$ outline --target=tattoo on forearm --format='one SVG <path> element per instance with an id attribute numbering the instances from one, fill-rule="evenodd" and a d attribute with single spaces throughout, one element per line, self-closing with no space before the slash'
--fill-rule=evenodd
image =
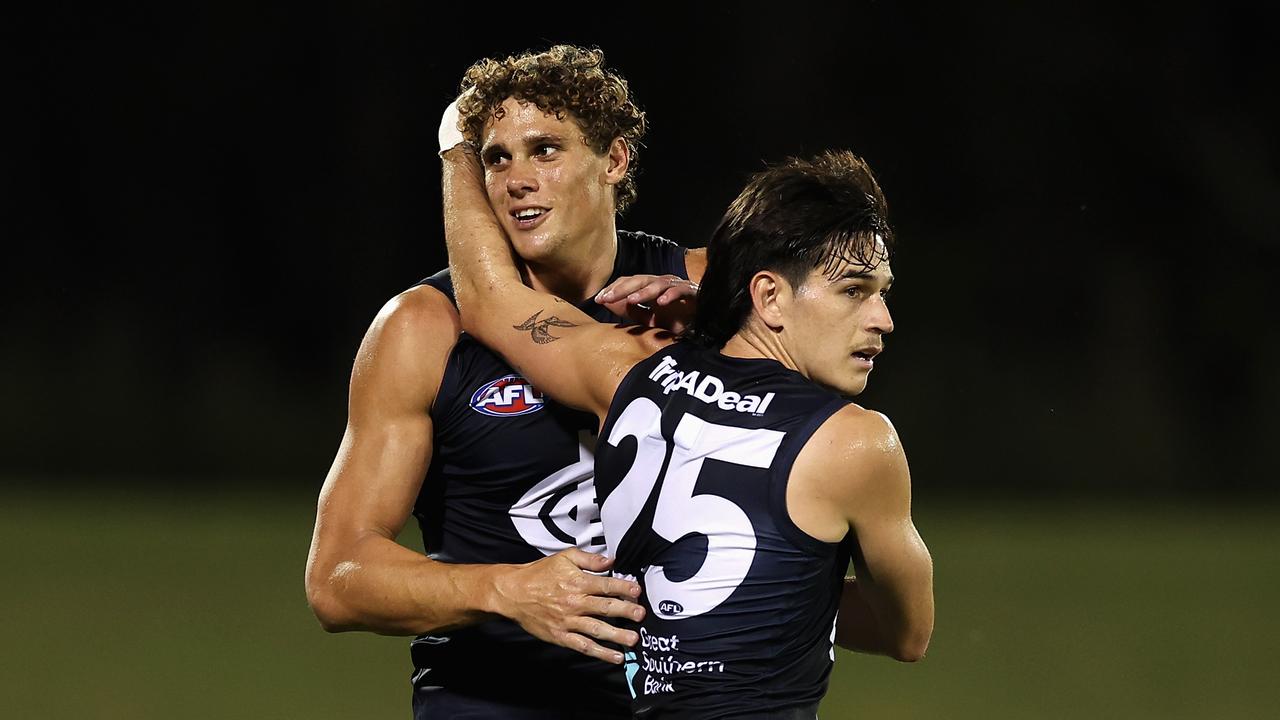
<path id="1" fill-rule="evenodd" d="M 561 339 L 550 334 L 548 327 L 576 327 L 576 323 L 563 320 L 553 315 L 540 320 L 542 309 L 522 323 L 512 327 L 520 331 L 530 331 L 533 342 L 540 344 L 546 344 Z"/>

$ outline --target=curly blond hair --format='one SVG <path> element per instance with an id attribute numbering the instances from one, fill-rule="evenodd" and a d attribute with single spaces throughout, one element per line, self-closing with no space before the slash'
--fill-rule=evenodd
<path id="1" fill-rule="evenodd" d="M 632 100 L 626 80 L 616 73 L 605 68 L 603 51 L 557 44 L 544 52 L 528 52 L 500 60 L 482 59 L 467 69 L 460 87 L 459 128 L 467 141 L 478 147 L 485 123 L 502 116 L 501 104 L 508 98 L 532 103 L 545 112 L 554 113 L 558 119 L 572 118 L 582 130 L 586 144 L 597 154 L 606 154 L 614 138 L 621 137 L 629 149 L 630 163 L 626 176 L 615 188 L 615 208 L 621 214 L 636 198 L 635 180 L 638 150 L 646 128 L 645 115 Z"/>

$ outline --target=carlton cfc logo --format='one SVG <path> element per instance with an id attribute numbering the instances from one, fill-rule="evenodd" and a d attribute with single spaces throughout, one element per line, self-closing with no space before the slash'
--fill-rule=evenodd
<path id="1" fill-rule="evenodd" d="M 470 402 L 471 407 L 478 412 L 489 416 L 504 417 L 523 415 L 535 412 L 545 407 L 543 395 L 519 375 L 511 374 L 492 381 L 479 388 L 472 396 Z"/>

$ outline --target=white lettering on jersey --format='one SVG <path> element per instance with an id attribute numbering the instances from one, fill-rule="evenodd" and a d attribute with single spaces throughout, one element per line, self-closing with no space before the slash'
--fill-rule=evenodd
<path id="1" fill-rule="evenodd" d="M 633 399 L 616 420 L 606 441 L 616 448 L 626 436 L 637 439 L 637 451 L 631 467 L 605 500 L 602 515 L 611 547 L 616 555 L 656 487 L 657 499 L 650 529 L 661 538 L 673 544 L 692 534 L 706 535 L 706 557 L 696 574 L 675 582 L 667 577 L 663 566 L 651 565 L 644 572 L 644 585 L 654 615 L 666 620 L 680 620 L 708 613 L 729 598 L 748 575 L 758 542 L 749 516 L 729 498 L 695 490 L 706 459 L 763 469 L 770 467 L 786 433 L 770 429 L 749 429 L 707 422 L 686 412 L 674 431 L 669 462 L 665 463 L 668 446 L 660 434 L 661 410 L 647 397 Z"/>
<path id="2" fill-rule="evenodd" d="M 541 410 L 545 404 L 543 395 L 518 374 L 509 374 L 486 383 L 472 394 L 470 402 L 471 408 L 481 414 L 494 417 L 511 417 L 529 414 Z"/>
<path id="3" fill-rule="evenodd" d="M 763 397 L 756 395 L 742 395 L 736 392 L 726 391 L 723 381 L 712 375 L 704 375 L 697 371 L 683 372 L 675 369 L 677 361 L 669 356 L 663 358 L 657 367 L 648 375 L 649 379 L 663 386 L 665 394 L 680 390 L 705 403 L 717 405 L 720 409 L 752 414 L 758 416 L 765 414 L 776 393 L 769 392 Z"/>
<path id="4" fill-rule="evenodd" d="M 576 547 L 589 552 L 600 552 L 605 549 L 594 485 L 594 459 L 595 435 L 585 430 L 579 433 L 579 459 L 544 479 L 523 495 L 508 512 L 516 529 L 525 542 L 547 556 L 571 547 Z"/>

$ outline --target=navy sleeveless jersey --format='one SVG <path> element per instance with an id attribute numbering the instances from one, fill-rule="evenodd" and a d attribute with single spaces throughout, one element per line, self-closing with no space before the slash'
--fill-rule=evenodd
<path id="1" fill-rule="evenodd" d="M 498 356 L 464 333 L 451 351 L 431 415 L 434 424 L 432 460 L 414 509 L 428 554 L 437 560 L 459 563 L 527 563 L 573 546 L 595 553 L 605 550 L 593 482 L 596 421 L 592 416 L 560 406 L 546 398 Z M 499 618 L 450 632 L 420 636 L 412 644 L 415 689 L 440 688 L 529 707 L 599 709 L 602 716 L 626 716 L 628 698 L 620 668 L 531 637 L 514 622 Z M 668 240 L 640 233 L 619 231 L 617 256 L 611 278 L 639 274 L 671 274 L 687 278 L 683 248 Z M 578 307 L 601 322 L 622 322 L 590 298 Z M 423 281 L 453 299 L 453 287 L 446 270 Z"/>
<path id="2" fill-rule="evenodd" d="M 641 582 L 647 615 L 638 628 L 642 641 L 627 655 L 626 673 L 637 718 L 813 717 L 826 687 L 833 660 L 834 623 L 852 541 L 829 545 L 806 534 L 791 521 L 786 506 L 786 485 L 795 458 L 816 429 L 848 401 L 772 360 L 731 358 L 681 341 L 637 364 L 622 381 L 612 403 L 597 451 L 596 482 L 608 551 L 616 557 L 615 574 L 635 576 Z"/>

